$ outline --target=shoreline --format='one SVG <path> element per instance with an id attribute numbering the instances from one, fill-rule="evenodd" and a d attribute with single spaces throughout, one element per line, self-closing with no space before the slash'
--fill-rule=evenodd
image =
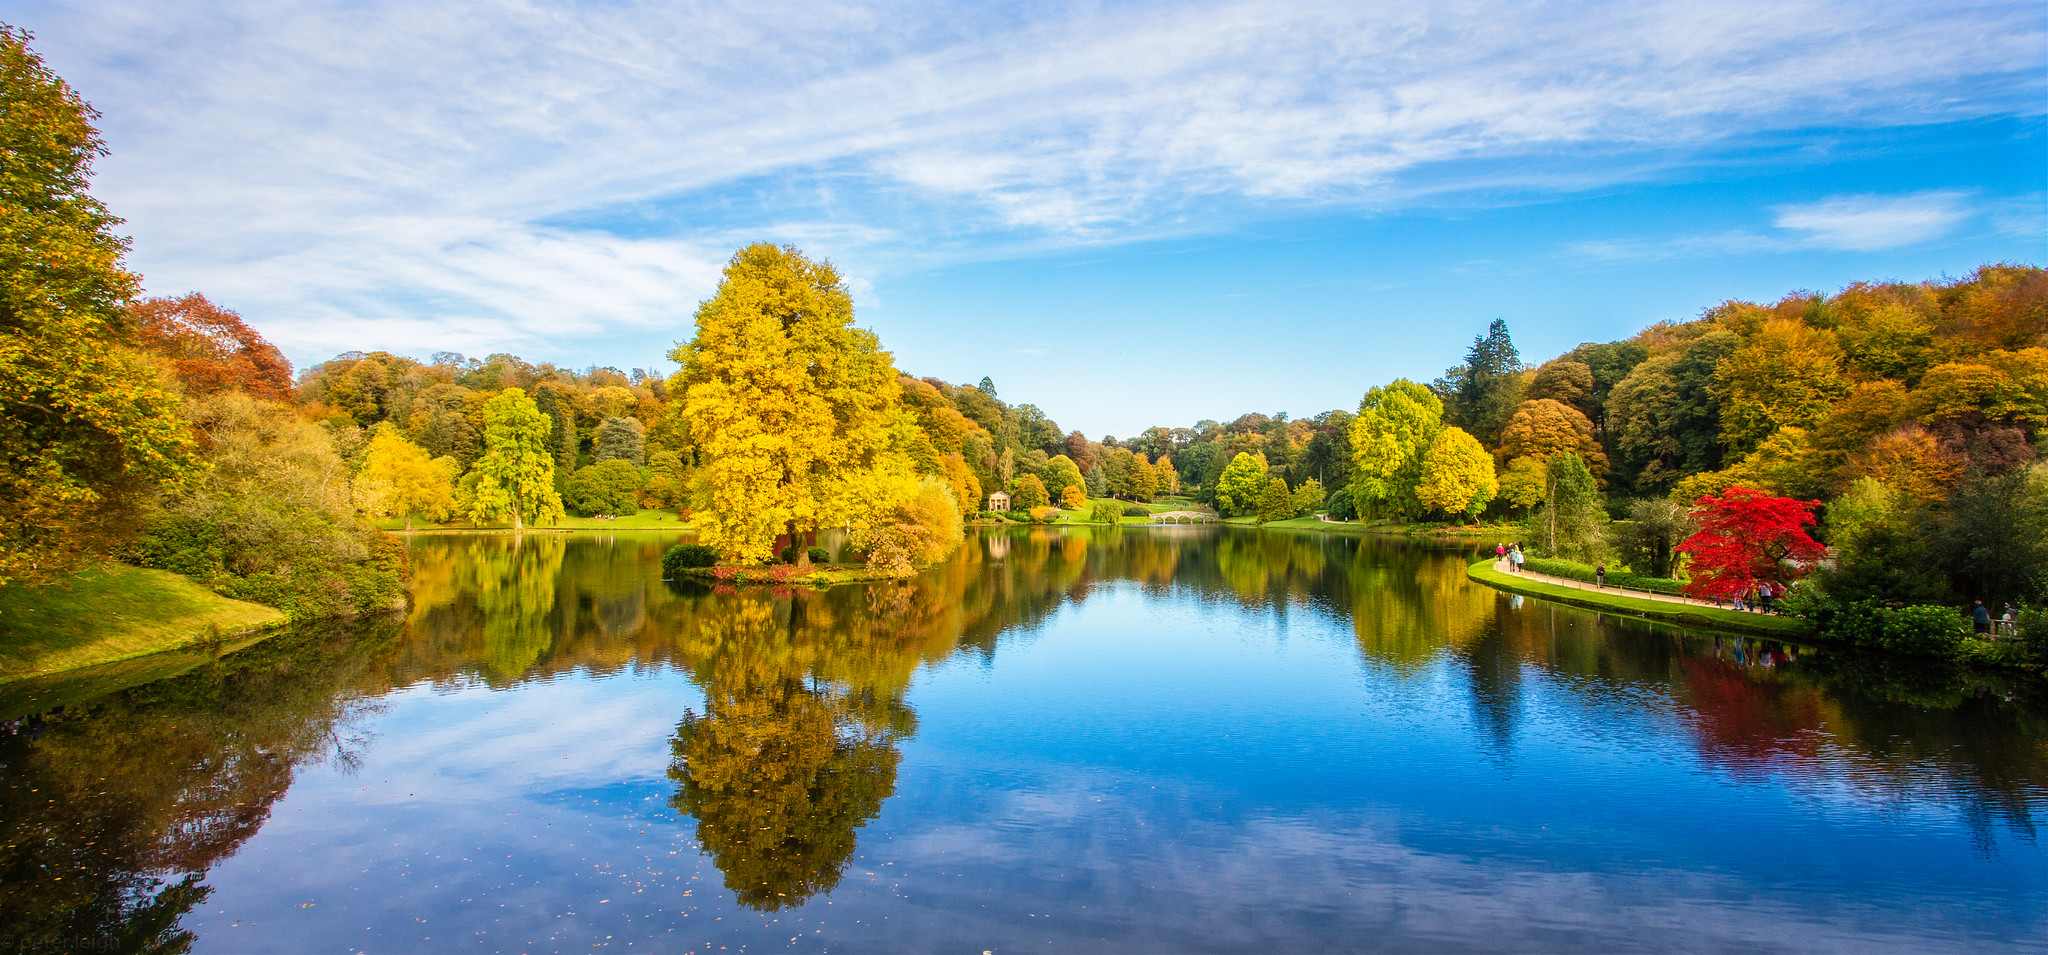
<path id="1" fill-rule="evenodd" d="M 289 621 L 285 613 L 274 608 L 219 595 L 193 580 L 174 573 L 115 564 L 86 571 L 64 584 L 0 595 L 1 625 L 9 638 L 0 648 L 0 685 L 177 652 L 211 652 L 213 648 L 252 642 Z"/>
<path id="2" fill-rule="evenodd" d="M 1819 645 L 1820 641 L 1800 622 L 1789 618 L 1683 604 L 1675 604 L 1602 591 L 1587 591 L 1521 578 L 1495 570 L 1491 556 L 1467 567 L 1467 578 L 1502 591 L 1554 602 L 1697 629 L 1722 631 Z"/>

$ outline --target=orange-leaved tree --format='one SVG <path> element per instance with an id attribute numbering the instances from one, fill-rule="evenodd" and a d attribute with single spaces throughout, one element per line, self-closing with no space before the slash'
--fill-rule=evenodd
<path id="1" fill-rule="evenodd" d="M 1690 557 L 1690 580 L 1685 589 L 1692 597 L 1731 598 L 1763 583 L 1785 584 L 1804 573 L 1797 563 L 1817 560 L 1826 550 L 1804 530 L 1814 523 L 1813 510 L 1820 502 L 1771 496 L 1751 488 L 1733 487 L 1696 499 L 1693 517 L 1701 529 L 1674 548 Z"/>

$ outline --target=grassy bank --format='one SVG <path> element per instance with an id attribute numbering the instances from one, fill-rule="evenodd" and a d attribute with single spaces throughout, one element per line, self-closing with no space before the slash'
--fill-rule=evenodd
<path id="1" fill-rule="evenodd" d="M 1797 619 L 1661 601 L 1606 591 L 1589 591 L 1545 583 L 1496 571 L 1488 558 L 1468 567 L 1468 578 L 1506 591 L 1587 608 L 1689 627 L 1788 639 L 1811 637 L 1805 624 Z"/>
<path id="2" fill-rule="evenodd" d="M 220 596 L 188 578 L 168 572 L 115 564 L 85 572 L 66 584 L 34 590 L 0 589 L 0 682 L 121 661 L 238 634 L 285 620 L 285 614 L 273 608 Z"/>

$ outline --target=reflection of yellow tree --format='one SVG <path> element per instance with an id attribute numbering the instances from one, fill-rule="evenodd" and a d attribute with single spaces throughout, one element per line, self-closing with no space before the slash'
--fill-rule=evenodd
<path id="1" fill-rule="evenodd" d="M 842 628 L 810 620 L 804 596 L 782 601 L 760 594 L 731 595 L 716 615 L 706 615 L 694 636 L 699 649 L 709 652 L 696 663 L 705 683 L 706 713 L 686 715 L 673 738 L 670 776 L 679 784 L 672 806 L 698 819 L 697 835 L 742 903 L 764 911 L 794 905 L 835 886 L 855 846 L 854 831 L 874 816 L 892 791 L 898 762 L 895 737 L 909 731 L 909 717 L 886 687 L 810 679 L 804 673 L 844 663 Z"/>

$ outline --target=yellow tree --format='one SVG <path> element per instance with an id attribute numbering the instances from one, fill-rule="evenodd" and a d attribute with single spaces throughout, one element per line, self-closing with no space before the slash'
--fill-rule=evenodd
<path id="1" fill-rule="evenodd" d="M 1157 471 L 1144 454 L 1140 453 L 1135 455 L 1129 482 L 1130 492 L 1135 499 L 1149 502 L 1157 495 L 1159 488 L 1159 480 Z"/>
<path id="2" fill-rule="evenodd" d="M 1417 498 L 1425 507 L 1453 515 L 1478 515 L 1500 490 L 1492 457 L 1478 441 L 1459 427 L 1446 427 L 1437 437 L 1424 455 L 1421 480 L 1416 489 Z"/>
<path id="3" fill-rule="evenodd" d="M 695 524 L 703 541 L 729 560 L 755 562 L 770 559 L 778 531 L 794 536 L 820 527 L 877 520 L 900 502 L 885 497 L 903 487 L 911 465 L 899 448 L 916 427 L 900 404 L 901 386 L 891 358 L 871 331 L 852 327 L 852 298 L 831 264 L 811 261 L 794 248 L 757 243 L 734 253 L 715 295 L 697 308 L 695 337 L 668 356 L 681 365 L 670 392 L 684 395 L 682 417 L 703 461 L 697 473 Z"/>
<path id="4" fill-rule="evenodd" d="M 1745 452 L 1759 445 L 1780 426 L 1810 427 L 1826 414 L 1833 402 L 1847 394 L 1850 386 L 1842 370 L 1842 353 L 1832 333 L 1789 319 L 1770 319 L 1716 366 L 1713 390 L 1722 403 L 1721 418 L 1725 440 L 1732 451 Z"/>
<path id="5" fill-rule="evenodd" d="M 27 32 L 0 24 L 0 187 L 0 391 L 0 582 L 46 583 L 117 547 L 123 531 L 136 525 L 135 511 L 160 488 L 180 484 L 201 468 L 175 394 L 152 365 L 128 350 L 119 306 L 134 293 L 139 280 L 122 266 L 126 242 L 112 231 L 120 221 L 88 193 L 91 161 L 106 152 L 92 124 L 92 109 L 29 48 Z"/>
<path id="6" fill-rule="evenodd" d="M 553 479 L 554 454 L 549 440 L 553 422 L 521 388 L 508 388 L 488 400 L 483 407 L 484 452 L 473 467 L 469 509 L 472 519 L 480 523 L 509 513 L 516 529 L 523 529 L 529 521 L 537 526 L 553 525 L 564 513 Z"/>
<path id="7" fill-rule="evenodd" d="M 395 426 L 387 422 L 378 425 L 367 447 L 362 468 L 355 479 L 356 500 L 361 510 L 374 517 L 404 516 L 410 532 L 413 516 L 419 515 L 431 520 L 443 520 L 455 507 L 453 487 L 458 466 L 452 457 L 431 458 L 427 452 L 400 434 Z"/>
<path id="8" fill-rule="evenodd" d="M 1420 508 L 1414 493 L 1420 478 L 1422 458 L 1442 428 L 1443 402 L 1427 387 L 1402 378 L 1383 386 L 1369 389 L 1351 426 L 1354 467 L 1350 484 L 1351 498 L 1361 517 L 1413 517 Z"/>

